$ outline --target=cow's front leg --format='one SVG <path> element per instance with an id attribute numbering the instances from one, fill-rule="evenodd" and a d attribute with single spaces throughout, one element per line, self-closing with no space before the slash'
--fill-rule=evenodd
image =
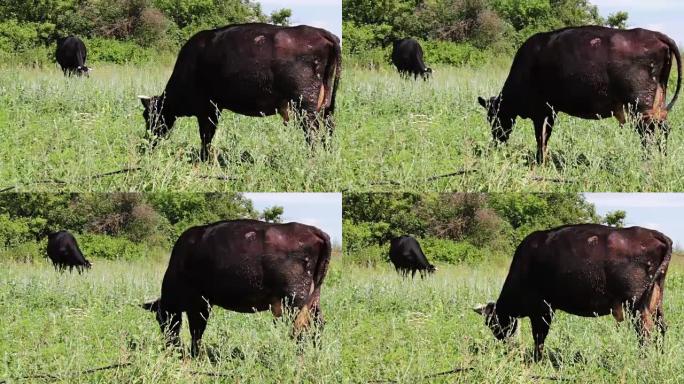
<path id="1" fill-rule="evenodd" d="M 213 139 L 218 121 L 218 113 L 205 113 L 198 116 L 199 130 L 201 141 L 200 160 L 205 162 L 208 158 L 209 154 L 209 148 Z"/>
<path id="2" fill-rule="evenodd" d="M 547 337 L 552 319 L 552 312 L 547 308 L 541 313 L 530 316 L 531 323 L 534 342 L 535 343 L 534 360 L 536 362 L 540 361 L 543 355 L 545 338 Z"/>

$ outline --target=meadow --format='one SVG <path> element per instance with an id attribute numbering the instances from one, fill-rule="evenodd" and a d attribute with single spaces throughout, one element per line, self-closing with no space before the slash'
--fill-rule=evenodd
<path id="1" fill-rule="evenodd" d="M 65 78 L 57 67 L 0 66 L 0 190 L 27 191 L 143 191 L 162 190 L 185 191 L 299 191 L 303 190 L 334 191 L 340 184 L 341 162 L 340 147 L 335 140 L 327 150 L 320 144 L 311 150 L 305 141 L 303 131 L 295 121 L 285 126 L 279 116 L 259 118 L 247 117 L 224 111 L 214 140 L 210 161 L 203 163 L 198 160 L 200 143 L 198 124 L 194 117 L 179 118 L 169 138 L 150 151 L 138 94 L 157 95 L 161 93 L 172 70 L 174 58 L 160 57 L 157 64 L 121 65 L 94 63 L 91 78 Z"/>
<path id="2" fill-rule="evenodd" d="M 153 314 L 139 307 L 144 301 L 158 297 L 166 264 L 161 257 L 140 262 L 94 260 L 93 269 L 83 274 L 58 274 L 47 262 L 39 260 L 32 264 L 5 262 L 0 263 L 0 333 L 0 382 L 125 383 L 291 382 L 302 383 L 331 383 L 343 381 L 343 369 L 339 361 L 344 332 L 339 309 L 344 306 L 338 257 L 331 265 L 322 293 L 322 305 L 327 324 L 317 346 L 310 342 L 295 343 L 290 337 L 291 321 L 274 321 L 270 312 L 254 314 L 240 314 L 217 308 L 212 313 L 203 339 L 204 351 L 196 360 L 188 358 L 189 334 L 186 318 L 181 332 L 187 355 L 164 348 L 162 336 Z M 83 372 L 113 365 L 120 365 L 110 369 Z"/>
<path id="3" fill-rule="evenodd" d="M 621 128 L 615 119 L 583 120 L 559 113 L 549 145 L 551 159 L 544 166 L 535 163 L 536 144 L 531 120 L 519 119 L 507 145 L 494 148 L 485 110 L 477 103 L 477 96 L 489 97 L 500 93 L 511 62 L 505 55 L 485 65 L 456 67 L 434 66 L 434 77 L 428 82 L 401 79 L 394 68 L 384 64 L 368 69 L 350 62 L 345 68 L 337 117 L 342 149 L 343 169 L 343 189 L 358 191 L 398 190 L 417 191 L 568 191 L 579 192 L 602 191 L 671 191 L 684 189 L 684 103 L 680 100 L 669 115 L 671 129 L 666 156 L 653 147 L 647 152 L 642 149 L 639 136 L 632 125 L 628 124 Z M 670 88 L 676 84 L 676 70 L 671 72 Z M 671 100 L 673 88 L 666 99 Z"/>
<path id="4" fill-rule="evenodd" d="M 662 353 L 653 345 L 640 349 L 630 322 L 616 325 L 612 317 L 582 318 L 557 312 L 546 345 L 546 357 L 539 363 L 532 363 L 532 340 L 528 319 L 523 319 L 517 335 L 507 344 L 496 341 L 472 307 L 497 297 L 507 269 L 507 260 L 469 265 L 438 265 L 439 270 L 427 279 L 404 280 L 385 264 L 372 268 L 360 267 L 335 257 L 321 293 L 326 325 L 318 345 L 306 342 L 297 345 L 290 338 L 290 321 L 274 321 L 269 312 L 247 315 L 214 308 L 203 339 L 204 351 L 197 360 L 163 347 L 163 340 L 153 315 L 139 308 L 140 303 L 158 296 L 165 263 L 162 256 L 141 262 L 95 260 L 93 269 L 83 274 L 57 274 L 47 262 L 38 260 L 31 264 L 8 262 L 0 263 L 0 331 L 0 382 L 23 382 L 105 383 L 114 382 L 286 382 L 311 383 L 520 382 L 583 382 L 602 383 L 629 382 L 682 382 L 684 374 L 679 358 L 684 352 L 684 260 L 676 256 L 667 277 L 665 308 L 669 328 Z M 186 320 L 181 333 L 186 351 L 190 347 Z M 114 365 L 119 367 L 93 371 Z"/>
<path id="5" fill-rule="evenodd" d="M 591 383 L 671 383 L 684 381 L 684 371 L 679 358 L 684 352 L 684 277 L 681 258 L 676 257 L 668 274 L 665 296 L 665 315 L 670 327 L 661 354 L 654 344 L 640 350 L 633 327 L 627 320 L 618 326 L 612 317 L 583 318 L 557 312 L 545 345 L 545 358 L 539 363 L 532 363 L 533 342 L 528 319 L 522 319 L 517 335 L 507 344 L 497 341 L 484 323 L 483 318 L 472 311 L 474 305 L 496 299 L 506 274 L 509 261 L 468 266 L 438 265 L 438 272 L 426 279 L 404 280 L 388 265 L 372 268 L 345 266 L 341 302 L 346 304 L 340 314 L 344 341 L 342 346 L 343 376 L 354 382 L 381 382 L 414 383 L 421 382 L 478 383 L 580 382 Z"/>

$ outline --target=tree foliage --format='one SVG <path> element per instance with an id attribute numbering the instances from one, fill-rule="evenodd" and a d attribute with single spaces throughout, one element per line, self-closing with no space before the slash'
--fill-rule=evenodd
<path id="1" fill-rule="evenodd" d="M 343 10 L 345 49 L 348 53 L 357 54 L 387 46 L 397 38 L 412 37 L 425 41 L 430 40 L 446 41 L 455 44 L 465 44 L 483 49 L 494 47 L 512 49 L 534 33 L 570 26 L 589 25 L 608 25 L 616 27 L 624 27 L 628 16 L 626 12 L 619 12 L 604 20 L 598 13 L 598 8 L 586 0 L 343 0 Z"/>
<path id="2" fill-rule="evenodd" d="M 87 39 L 98 38 L 115 39 L 121 41 L 132 41 L 141 46 L 162 49 L 178 46 L 199 30 L 219 27 L 233 23 L 256 22 L 271 22 L 282 25 L 288 25 L 292 12 L 286 8 L 273 11 L 270 16 L 265 14 L 257 2 L 250 0 L 26 0 L 5 0 L 0 3 L 0 51 L 11 52 L 23 51 L 39 46 L 53 43 L 57 37 L 73 34 Z"/>
<path id="3" fill-rule="evenodd" d="M 343 195 L 344 219 L 344 247 L 348 254 L 361 253 L 364 259 L 368 260 L 366 248 L 372 249 L 374 253 L 386 253 L 386 249 L 381 251 L 392 237 L 407 234 L 426 240 L 432 251 L 437 252 L 444 261 L 472 260 L 489 254 L 510 255 L 519 242 L 532 231 L 546 229 L 570 223 L 603 222 L 607 220 L 597 215 L 593 206 L 579 194 L 410 194 L 375 194 L 347 194 Z M 448 257 L 450 251 L 453 255 Z"/>
<path id="4" fill-rule="evenodd" d="M 169 248 L 182 232 L 191 226 L 222 220 L 259 217 L 260 213 L 254 210 L 251 202 L 240 194 L 220 193 L 164 193 L 142 194 L 135 193 L 85 194 L 18 193 L 14 194 L 0 194 L 0 251 L 16 247 L 24 243 L 44 243 L 47 234 L 59 230 L 65 229 L 77 234 L 83 246 L 99 255 L 130 258 L 141 257 L 144 249 L 155 247 Z M 280 206 L 260 214 L 272 221 L 279 221 L 283 211 Z"/>

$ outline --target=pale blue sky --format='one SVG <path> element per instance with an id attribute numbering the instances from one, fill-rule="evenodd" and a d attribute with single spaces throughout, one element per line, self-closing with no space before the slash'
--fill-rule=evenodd
<path id="1" fill-rule="evenodd" d="M 637 27 L 660 31 L 666 34 L 676 41 L 680 46 L 684 46 L 684 1 L 680 0 L 593 0 L 590 2 L 598 6 L 600 14 L 604 17 L 611 13 L 622 10 L 629 12 L 628 27 L 632 28 Z"/>
<path id="2" fill-rule="evenodd" d="M 303 24 L 323 28 L 335 34 L 341 39 L 342 37 L 342 9 L 341 0 L 258 0 L 266 14 L 270 14 L 275 9 L 288 8 L 292 10 L 291 25 L 298 25 Z"/>
<path id="3" fill-rule="evenodd" d="M 597 212 L 602 215 L 610 211 L 623 210 L 627 212 L 626 223 L 629 227 L 635 225 L 657 230 L 667 235 L 673 240 L 675 247 L 680 249 L 684 248 L 684 193 L 586 193 L 585 196 L 587 200 L 595 205 Z"/>
<path id="4" fill-rule="evenodd" d="M 262 211 L 266 208 L 276 206 L 280 206 L 284 207 L 283 222 L 297 222 L 318 227 L 329 235 L 333 243 L 341 246 L 342 236 L 342 198 L 341 193 L 244 193 L 243 195 L 252 201 L 255 209 Z"/>

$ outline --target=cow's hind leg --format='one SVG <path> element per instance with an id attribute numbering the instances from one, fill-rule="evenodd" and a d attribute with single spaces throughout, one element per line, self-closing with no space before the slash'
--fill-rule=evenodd
<path id="1" fill-rule="evenodd" d="M 218 121 L 218 113 L 213 112 L 211 113 L 208 112 L 197 117 L 199 125 L 199 130 L 201 141 L 200 160 L 205 162 L 208 158 L 209 154 L 209 148 L 213 139 Z"/>
<path id="2" fill-rule="evenodd" d="M 554 120 L 552 116 L 544 116 L 546 117 L 534 118 L 533 121 L 535 129 L 535 136 L 537 144 L 537 148 L 536 159 L 538 164 L 542 164 L 545 163 L 547 155 L 547 150 L 548 142 L 551 136 L 554 123 Z"/>

